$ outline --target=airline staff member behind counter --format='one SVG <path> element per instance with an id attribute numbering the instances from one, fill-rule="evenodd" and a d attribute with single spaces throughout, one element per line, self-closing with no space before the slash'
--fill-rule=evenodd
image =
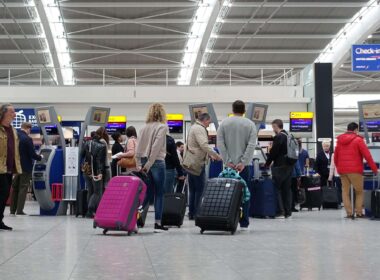
<path id="1" fill-rule="evenodd" d="M 317 154 L 316 160 L 315 163 L 315 169 L 316 173 L 320 175 L 321 179 L 321 186 L 327 186 L 327 184 L 330 172 L 331 157 L 331 153 L 330 149 L 331 145 L 330 142 L 322 142 L 322 146 L 323 150 Z"/>

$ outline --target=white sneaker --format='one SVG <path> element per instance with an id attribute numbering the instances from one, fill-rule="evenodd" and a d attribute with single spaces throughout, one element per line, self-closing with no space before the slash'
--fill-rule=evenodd
<path id="1" fill-rule="evenodd" d="M 10 216 L 12 217 L 16 217 L 16 214 L 11 213 Z"/>
<path id="2" fill-rule="evenodd" d="M 250 227 L 249 226 L 247 227 L 240 227 L 240 232 L 249 232 L 250 231 Z"/>
<path id="3" fill-rule="evenodd" d="M 279 216 L 277 216 L 276 219 L 285 219 L 285 216 L 283 215 Z"/>

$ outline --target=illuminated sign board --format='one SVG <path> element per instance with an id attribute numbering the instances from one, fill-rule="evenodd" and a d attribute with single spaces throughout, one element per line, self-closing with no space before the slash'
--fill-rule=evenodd
<path id="1" fill-rule="evenodd" d="M 313 128 L 313 119 L 314 115 L 313 112 L 291 112 L 290 115 L 290 132 L 295 133 L 305 133 L 312 132 Z"/>
<path id="2" fill-rule="evenodd" d="M 367 44 L 363 45 L 352 45 L 352 72 L 380 72 L 380 44 Z"/>

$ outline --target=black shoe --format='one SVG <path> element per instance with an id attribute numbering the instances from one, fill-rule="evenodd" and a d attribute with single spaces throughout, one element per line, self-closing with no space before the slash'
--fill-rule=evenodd
<path id="1" fill-rule="evenodd" d="M 163 226 L 156 223 L 155 222 L 154 231 L 155 233 L 159 233 L 168 231 L 168 228 Z"/>
<path id="2" fill-rule="evenodd" d="M 0 230 L 6 230 L 11 231 L 14 229 L 10 227 L 5 225 L 6 224 L 2 223 L 0 225 Z"/>
<path id="3" fill-rule="evenodd" d="M 300 211 L 295 208 L 294 209 L 293 207 L 292 212 L 296 212 L 295 213 Z"/>
<path id="4" fill-rule="evenodd" d="M 194 220 L 194 216 L 189 214 L 188 216 L 190 221 Z"/>
<path id="5" fill-rule="evenodd" d="M 356 217 L 353 215 L 348 215 L 344 218 L 349 219 L 353 219 Z"/>
<path id="6" fill-rule="evenodd" d="M 17 213 L 17 215 L 28 215 L 24 212 L 20 212 L 22 213 Z"/>
<path id="7" fill-rule="evenodd" d="M 89 219 L 93 219 L 94 218 L 94 214 L 90 212 L 87 212 L 85 217 Z"/>

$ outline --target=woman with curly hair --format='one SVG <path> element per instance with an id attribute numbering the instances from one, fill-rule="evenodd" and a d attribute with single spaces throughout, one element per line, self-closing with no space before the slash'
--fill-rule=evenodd
<path id="1" fill-rule="evenodd" d="M 166 231 L 169 229 L 161 225 L 161 221 L 162 213 L 166 166 L 165 167 L 166 147 L 166 135 L 168 131 L 166 123 L 166 113 L 162 104 L 156 103 L 150 106 L 147 117 L 145 126 L 141 129 L 140 134 L 139 141 L 136 152 L 136 158 L 138 169 L 140 169 L 144 172 L 148 173 L 152 180 L 155 189 L 154 193 L 155 215 L 155 224 L 154 233 Z M 149 203 L 149 194 L 153 194 L 152 186 L 148 186 L 148 191 L 146 203 Z"/>

